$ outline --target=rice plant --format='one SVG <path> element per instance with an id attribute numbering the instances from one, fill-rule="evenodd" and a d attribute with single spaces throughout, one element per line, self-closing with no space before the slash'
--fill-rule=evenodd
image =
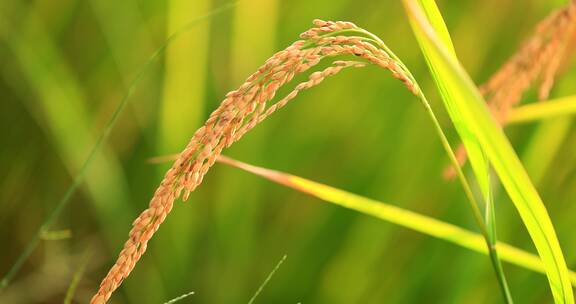
<path id="1" fill-rule="evenodd" d="M 1 283 L 0 302 L 163 302 L 191 301 L 208 302 L 430 302 L 537 302 L 574 303 L 573 288 L 576 284 L 570 241 L 573 191 L 573 150 L 568 143 L 575 137 L 569 121 L 576 108 L 571 88 L 573 47 L 576 35 L 576 1 L 561 5 L 538 5 L 538 26 L 515 52 L 516 43 L 504 44 L 507 54 L 493 55 L 489 42 L 469 53 L 459 51 L 463 37 L 454 19 L 488 14 L 494 21 L 483 30 L 507 29 L 500 34 L 517 37 L 508 14 L 528 3 L 503 4 L 499 2 L 436 5 L 433 0 L 404 0 L 396 4 L 376 4 L 384 17 L 379 23 L 350 13 L 359 8 L 332 2 L 325 13 L 337 19 L 355 19 L 355 22 L 318 20 L 293 43 L 294 29 L 304 26 L 304 16 L 285 22 L 301 4 L 251 1 L 210 6 L 211 1 L 171 0 L 165 8 L 147 0 L 139 4 L 131 0 L 122 4 L 82 3 L 79 11 L 66 4 L 69 20 L 39 3 L 12 2 L 0 5 L 1 58 L 7 58 L 0 89 L 6 96 L 5 116 L 7 134 L 36 134 L 40 129 L 49 153 L 15 153 L 19 136 L 7 137 L 4 155 L 20 166 L 10 165 L 1 200 L 47 201 L 44 208 L 20 214 L 33 205 L 4 204 L 3 228 L 23 229 L 18 235 L 5 230 L 13 244 L 2 261 L 6 271 Z M 96 35 L 109 45 L 84 54 L 99 60 L 77 61 L 72 55 L 77 41 L 71 29 L 89 32 L 95 19 L 103 31 Z M 225 150 L 236 158 L 271 164 L 280 156 L 287 169 L 336 184 L 343 189 L 222 156 Z M 60 160 L 69 173 L 69 180 L 40 180 L 28 187 L 23 181 L 42 172 L 58 172 Z M 219 166 L 218 162 L 265 178 L 297 192 L 275 187 Z M 467 68 L 478 57 L 490 62 L 479 70 L 489 80 L 476 86 L 477 73 Z M 147 207 L 142 206 L 146 191 L 157 180 L 153 172 L 166 170 Z M 131 215 L 141 209 L 117 258 L 113 260 Z M 345 209 L 310 204 L 298 191 Z M 269 56 L 274 35 L 279 35 L 286 48 Z M 403 227 L 433 238 L 428 242 L 393 226 Z M 178 155 L 162 155 L 183 144 L 187 136 L 192 138 Z M 42 190 L 53 183 L 63 187 L 49 196 Z M 443 173 L 457 182 L 439 178 L 446 160 L 451 164 Z M 93 202 L 93 208 L 79 208 L 83 200 Z M 222 40 L 227 34 L 236 36 L 230 45 Z M 164 22 L 167 39 L 157 37 Z M 379 143 L 361 144 L 377 135 Z M 240 85 L 236 82 L 241 74 L 249 75 Z M 526 124 L 543 124 L 534 132 Z M 468 255 L 457 246 L 483 255 Z M 348 101 L 344 113 L 336 104 Z M 25 129 L 13 117 L 24 117 Z M 140 58 L 127 55 L 129 46 Z M 188 8 L 195 11 L 185 23 Z M 265 18 L 249 18 L 259 11 Z M 395 199 L 368 199 L 377 195 Z M 456 245 L 450 248 L 435 238 Z M 402 83 L 388 82 L 389 75 Z M 160 45 L 155 51 L 145 46 Z"/>

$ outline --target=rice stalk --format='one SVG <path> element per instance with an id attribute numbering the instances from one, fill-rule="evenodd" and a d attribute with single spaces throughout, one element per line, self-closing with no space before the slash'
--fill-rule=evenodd
<path id="1" fill-rule="evenodd" d="M 363 67 L 369 64 L 374 64 L 392 72 L 393 76 L 403 82 L 412 93 L 418 94 L 419 90 L 412 77 L 406 73 L 402 63 L 393 58 L 388 50 L 379 48 L 380 44 L 365 31 L 348 22 L 336 22 L 315 20 L 313 28 L 303 33 L 300 40 L 272 56 L 236 90 L 228 93 L 220 105 L 209 117 L 204 126 L 196 131 L 189 143 L 169 170 L 152 197 L 148 208 L 141 213 L 134 222 L 128 238 L 116 262 L 102 281 L 99 289 L 92 299 L 90 303 L 105 303 L 122 282 L 130 273 L 146 250 L 148 242 L 172 209 L 174 201 L 181 197 L 185 202 L 191 193 L 200 183 L 223 149 L 237 141 L 247 132 L 270 115 L 285 105 L 302 91 L 320 84 L 324 79 L 350 67 Z M 336 57 L 343 55 L 351 55 L 363 61 L 352 61 L 334 60 L 331 65 L 323 70 L 311 73 L 308 80 L 299 84 L 287 95 L 275 103 L 267 105 L 275 96 L 278 89 L 288 83 L 297 75 L 307 71 L 317 65 L 322 59 Z M 357 32 L 363 36 L 345 35 Z"/>

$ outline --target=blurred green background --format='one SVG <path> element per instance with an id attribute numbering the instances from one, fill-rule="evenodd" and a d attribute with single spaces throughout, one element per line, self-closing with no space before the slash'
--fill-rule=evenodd
<path id="1" fill-rule="evenodd" d="M 288 257 L 258 298 L 256 303 L 500 303 L 501 295 L 488 257 L 317 200 L 217 163 L 187 203 L 177 203 L 132 274 L 112 298 L 111 303 L 162 303 L 191 290 L 196 293 L 181 303 L 246 303 L 283 255 Z M 60 240 L 43 240 L 13 281 L 0 295 L 0 303 L 61 303 L 74 274 L 87 259 L 87 269 L 76 291 L 75 302 L 86 303 L 116 258 L 133 220 L 146 206 L 169 164 L 149 164 L 147 158 L 179 152 L 227 92 L 234 89 L 273 53 L 292 43 L 314 18 L 351 21 L 379 35 L 407 64 L 428 94 L 455 146 L 459 142 L 443 109 L 399 1 L 299 0 L 241 0 L 228 9 L 201 22 L 177 39 L 145 74 L 109 137 L 87 172 L 85 182 L 56 222 L 52 230 L 70 230 L 71 237 Z M 146 61 L 168 36 L 190 21 L 230 2 L 218 0 L 29 0 L 1 0 L 0 9 L 0 274 L 4 275 L 65 192 L 99 134 Z M 441 173 L 448 160 L 423 108 L 399 83 L 377 67 L 345 72 L 298 96 L 294 102 L 254 129 L 224 154 L 250 163 L 281 170 L 413 210 L 471 229 L 477 230 L 459 183 L 443 181 Z M 532 0 L 439 1 L 462 62 L 477 84 L 486 80 L 530 34 L 535 24 L 564 1 Z M 576 268 L 576 239 L 574 233 L 576 190 L 576 131 L 569 119 L 563 118 L 505 128 L 550 211 L 570 269 Z M 504 264 L 516 303 L 550 303 L 552 298 L 545 276 Z M 503 193 L 496 194 L 499 239 L 528 250 L 535 251 L 514 207 Z M 575 93 L 576 72 L 568 68 L 553 92 L 556 97 Z M 525 102 L 535 101 L 534 93 L 526 95 Z"/>

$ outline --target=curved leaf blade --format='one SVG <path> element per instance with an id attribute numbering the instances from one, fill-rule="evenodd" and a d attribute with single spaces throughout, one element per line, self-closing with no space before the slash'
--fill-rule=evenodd
<path id="1" fill-rule="evenodd" d="M 327 202 L 374 217 L 393 224 L 419 232 L 423 234 L 437 238 L 485 255 L 489 254 L 483 236 L 449 223 L 386 203 L 358 195 L 320 183 L 282 172 L 252 165 L 219 155 L 218 162 L 234 167 L 287 187 L 320 199 Z M 496 246 L 501 259 L 507 262 L 536 272 L 545 273 L 545 268 L 539 257 L 503 242 L 498 242 Z M 576 286 L 576 273 L 570 271 L 570 278 L 573 285 Z"/>
<path id="2" fill-rule="evenodd" d="M 553 226 L 546 209 L 538 193 L 535 189 L 506 136 L 490 114 L 481 95 L 467 74 L 434 31 L 417 1 L 411 0 L 403 0 L 416 37 L 438 84 L 448 89 L 454 98 L 443 98 L 446 107 L 457 109 L 460 117 L 453 117 L 453 112 L 448 111 L 452 119 L 459 119 L 458 123 L 466 125 L 471 134 L 465 133 L 458 129 L 460 136 L 464 138 L 472 136 L 477 139 L 496 172 L 519 213 L 542 259 L 556 303 L 574 303 L 568 270 Z"/>

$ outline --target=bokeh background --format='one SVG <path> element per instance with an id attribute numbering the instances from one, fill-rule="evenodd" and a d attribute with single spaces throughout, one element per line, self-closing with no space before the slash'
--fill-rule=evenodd
<path id="1" fill-rule="evenodd" d="M 246 303 L 283 255 L 288 257 L 258 298 L 259 303 L 496 303 L 502 300 L 488 257 L 315 199 L 217 163 L 187 203 L 179 202 L 148 246 L 148 251 L 110 303 L 162 303 L 191 290 L 196 293 L 181 303 Z M 157 61 L 151 62 L 108 138 L 88 170 L 85 182 L 51 228 L 65 237 L 46 236 L 13 281 L 0 295 L 0 303 L 61 303 L 74 275 L 83 264 L 87 265 L 75 295 L 75 302 L 86 303 L 116 258 L 134 218 L 145 208 L 169 163 L 149 164 L 149 157 L 178 153 L 227 92 L 234 89 L 269 56 L 293 42 L 314 18 L 351 21 L 379 35 L 400 56 L 423 86 L 455 146 L 459 142 L 443 109 L 399 1 L 299 0 L 245 0 L 201 22 L 177 39 Z M 219 0 L 1 0 L 0 11 L 0 273 L 4 275 L 71 184 L 95 139 L 152 53 L 174 32 L 190 21 L 230 2 Z M 448 161 L 423 107 L 395 80 L 374 67 L 341 73 L 302 95 L 256 128 L 223 154 L 251 163 L 291 173 L 410 209 L 471 229 L 477 230 L 459 184 L 445 181 L 440 174 Z M 477 84 L 483 82 L 513 53 L 537 22 L 566 1 L 532 0 L 439 1 L 461 60 Z M 574 233 L 576 190 L 576 131 L 569 118 L 506 127 L 506 131 L 546 203 L 570 267 L 576 269 L 576 239 Z M 511 290 L 518 303 L 550 303 L 552 299 L 545 276 L 505 264 Z M 499 239 L 531 251 L 535 251 L 513 205 L 501 190 L 496 197 Z M 552 96 L 575 94 L 576 70 L 567 67 Z M 535 101 L 534 93 L 526 95 L 525 102 Z"/>

